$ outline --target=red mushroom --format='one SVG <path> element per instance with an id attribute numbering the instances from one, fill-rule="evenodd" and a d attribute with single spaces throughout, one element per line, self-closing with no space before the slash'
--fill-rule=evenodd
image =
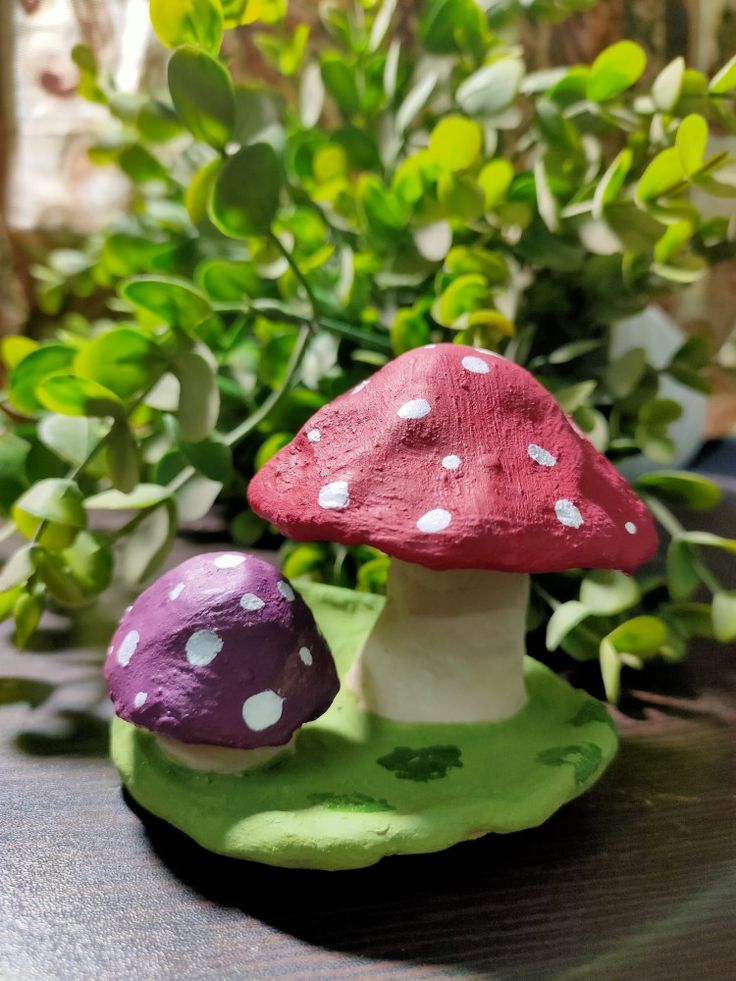
<path id="1" fill-rule="evenodd" d="M 524 635 L 530 572 L 552 572 L 578 567 L 616 568 L 630 572 L 653 555 L 657 540 L 650 514 L 612 464 L 575 430 L 553 397 L 523 368 L 485 350 L 443 343 L 408 352 L 379 370 L 371 379 L 319 410 L 296 437 L 263 467 L 250 483 L 248 495 L 252 508 L 294 540 L 323 539 L 347 544 L 368 543 L 393 556 L 384 610 L 352 670 L 349 684 L 369 709 L 396 720 L 432 722 L 483 722 L 514 714 L 526 700 L 523 678 Z"/>

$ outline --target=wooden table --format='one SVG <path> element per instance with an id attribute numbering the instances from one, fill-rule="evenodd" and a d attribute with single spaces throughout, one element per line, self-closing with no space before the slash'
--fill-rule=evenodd
<path id="1" fill-rule="evenodd" d="M 162 823 L 138 812 L 124 794 L 106 755 L 107 726 L 99 663 L 115 612 L 86 616 L 83 636 L 68 638 L 64 622 L 49 620 L 29 654 L 14 653 L 5 630 L 0 641 L 0 677 L 36 678 L 38 708 L 13 702 L 0 708 L 0 978 L 12 981 L 163 979 L 404 979 L 469 978 L 645 981 L 732 981 L 736 976 L 736 753 L 736 652 L 701 641 L 686 665 L 654 668 L 626 680 L 638 686 L 617 715 L 622 734 L 621 753 L 601 784 L 536 830 L 474 841 L 437 855 L 386 860 L 366 871 L 334 873 L 290 872 L 210 856 Z M 708 523 L 712 530 L 735 533 L 736 487 Z M 216 544 L 201 540 L 178 544 L 175 559 Z M 0 681 L 0 703 L 10 699 L 12 683 Z"/>

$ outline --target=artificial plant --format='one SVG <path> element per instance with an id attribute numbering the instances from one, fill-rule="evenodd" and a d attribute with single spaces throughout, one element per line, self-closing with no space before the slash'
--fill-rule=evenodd
<path id="1" fill-rule="evenodd" d="M 689 339 L 661 372 L 650 365 L 642 348 L 611 361 L 607 347 L 612 322 L 705 275 L 711 265 L 736 253 L 728 217 L 704 218 L 691 194 L 736 198 L 735 158 L 707 150 L 710 130 L 736 132 L 736 57 L 710 79 L 676 58 L 645 86 L 646 53 L 634 42 L 620 40 L 588 64 L 527 73 L 515 30 L 520 18 L 558 17 L 591 4 L 578 0 L 493 3 L 485 13 L 473 0 L 428 0 L 416 19 L 400 17 L 396 0 L 324 3 L 314 32 L 303 23 L 285 27 L 285 0 L 151 0 L 152 27 L 171 52 L 167 91 L 133 96 L 117 90 L 86 46 L 74 49 L 82 95 L 109 108 L 111 127 L 88 152 L 96 164 L 118 167 L 132 182 L 131 206 L 125 217 L 74 247 L 55 250 L 35 270 L 38 302 L 52 326 L 44 340 L 6 337 L 0 493 L 6 536 L 23 536 L 0 576 L 0 615 L 15 617 L 17 642 L 23 647 L 48 602 L 74 608 L 90 603 L 117 575 L 139 585 L 161 565 L 179 525 L 203 516 L 220 498 L 240 545 L 274 544 L 270 529 L 244 507 L 246 481 L 318 408 L 397 354 L 431 341 L 454 340 L 495 349 L 532 370 L 595 444 L 615 461 L 640 451 L 662 464 L 674 451 L 666 427 L 682 410 L 657 394 L 662 373 L 703 392 L 710 351 L 702 338 Z M 726 641 L 736 637 L 736 595 L 723 588 L 705 563 L 708 547 L 736 551 L 736 541 L 684 529 L 667 508 L 672 499 L 696 510 L 716 504 L 719 488 L 699 476 L 665 471 L 644 476 L 637 484 L 670 539 L 663 574 L 576 573 L 535 579 L 529 629 L 548 619 L 546 645 L 582 660 L 599 658 L 609 698 L 617 698 L 621 665 L 639 666 L 649 657 L 681 658 L 690 635 L 704 632 Z M 388 560 L 372 549 L 285 544 L 284 572 L 381 591 Z M 248 30 L 279 81 L 233 80 L 221 44 L 228 29 Z"/>

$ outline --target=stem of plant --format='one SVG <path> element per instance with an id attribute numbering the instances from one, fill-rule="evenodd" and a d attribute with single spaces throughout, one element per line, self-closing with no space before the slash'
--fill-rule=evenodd
<path id="1" fill-rule="evenodd" d="M 674 540 L 686 531 L 684 527 L 664 504 L 658 499 L 650 495 L 641 496 L 657 520 Z M 722 591 L 723 587 L 716 576 L 702 559 L 697 549 L 693 547 L 693 563 L 696 571 L 703 584 L 714 594 Z"/>

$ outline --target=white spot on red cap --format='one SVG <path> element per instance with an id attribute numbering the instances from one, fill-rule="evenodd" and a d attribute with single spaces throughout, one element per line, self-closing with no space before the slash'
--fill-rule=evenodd
<path id="1" fill-rule="evenodd" d="M 277 583 L 277 588 L 281 596 L 289 602 L 293 602 L 295 598 L 295 593 L 291 586 L 285 581 L 282 580 Z"/>
<path id="2" fill-rule="evenodd" d="M 546 467 L 553 467 L 557 462 L 557 458 L 551 453 L 537 444 L 531 443 L 528 447 L 527 451 L 530 458 L 540 465 Z"/>
<path id="3" fill-rule="evenodd" d="M 298 654 L 303 663 L 308 666 L 313 663 L 313 657 L 309 648 L 302 646 L 299 650 Z"/>
<path id="4" fill-rule="evenodd" d="M 131 630 L 124 637 L 117 651 L 117 660 L 120 665 L 125 667 L 130 663 L 131 659 L 135 652 L 140 639 L 139 633 L 135 630 Z"/>
<path id="5" fill-rule="evenodd" d="M 148 695 L 147 692 L 139 691 L 135 696 L 133 702 L 134 708 L 139 709 L 146 703 Z"/>
<path id="6" fill-rule="evenodd" d="M 352 394 L 357 394 L 360 392 L 368 385 L 369 381 L 370 380 L 366 379 L 355 386 L 352 390 Z"/>
<path id="7" fill-rule="evenodd" d="M 307 438 L 309 442 L 314 443 L 318 442 L 321 438 L 321 431 L 317 428 L 313 428 L 307 432 Z"/>
<path id="8" fill-rule="evenodd" d="M 265 604 L 261 598 L 252 593 L 245 593 L 240 600 L 240 605 L 243 610 L 251 612 L 257 611 L 263 608 Z"/>
<path id="9" fill-rule="evenodd" d="M 457 470 L 461 464 L 461 458 L 456 455 L 452 454 L 445 456 L 442 460 L 442 467 L 448 470 Z"/>
<path id="10" fill-rule="evenodd" d="M 489 372 L 490 368 L 487 362 L 480 358 L 473 356 L 464 356 L 461 362 L 464 369 L 473 373 L 484 374 Z"/>
<path id="11" fill-rule="evenodd" d="M 180 596 L 183 591 L 185 587 L 185 582 L 181 581 L 169 592 L 169 600 L 175 601 Z"/>
<path id="12" fill-rule="evenodd" d="M 436 533 L 445 530 L 451 522 L 452 518 L 451 514 L 445 509 L 438 508 L 428 511 L 417 520 L 416 527 L 421 531 L 427 533 Z"/>
<path id="13" fill-rule="evenodd" d="M 242 564 L 245 560 L 245 556 L 232 553 L 227 553 L 217 557 L 213 563 L 217 568 L 224 569 L 234 568 Z"/>
<path id="14" fill-rule="evenodd" d="M 348 481 L 338 480 L 325 485 L 319 490 L 318 499 L 318 503 L 321 508 L 329 510 L 336 509 L 341 509 L 347 506 L 350 500 L 349 495 Z"/>
<path id="15" fill-rule="evenodd" d="M 625 529 L 629 534 L 633 535 L 637 533 L 637 525 L 633 522 L 629 521 L 624 524 Z"/>
<path id="16" fill-rule="evenodd" d="M 424 417 L 430 413 L 431 407 L 427 400 L 418 397 L 403 404 L 397 411 L 397 415 L 403 419 L 419 419 Z"/>
<path id="17" fill-rule="evenodd" d="M 560 499 L 555 504 L 555 509 L 556 515 L 560 523 L 568 527 L 579 528 L 584 522 L 581 513 L 574 503 L 566 499 Z"/>
<path id="18" fill-rule="evenodd" d="M 201 667 L 209 665 L 220 652 L 223 646 L 223 640 L 215 631 L 204 629 L 194 632 L 188 639 L 186 645 L 186 655 L 189 662 L 194 666 Z"/>
<path id="19" fill-rule="evenodd" d="M 282 716 L 284 699 L 272 690 L 266 689 L 246 699 L 243 705 L 242 713 L 245 724 L 253 731 L 262 731 L 276 724 Z"/>

